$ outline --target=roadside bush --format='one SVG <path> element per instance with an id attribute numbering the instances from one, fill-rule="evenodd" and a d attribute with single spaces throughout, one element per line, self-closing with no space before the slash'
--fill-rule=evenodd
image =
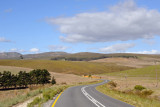
<path id="1" fill-rule="evenodd" d="M 142 91 L 142 90 L 146 89 L 146 88 L 140 85 L 137 85 L 133 88 L 138 91 Z"/>
<path id="2" fill-rule="evenodd" d="M 150 90 L 145 90 L 141 92 L 142 96 L 147 96 L 151 95 L 154 91 Z"/>
<path id="3" fill-rule="evenodd" d="M 53 75 L 51 83 L 54 84 L 56 84 L 56 81 Z"/>
<path id="4" fill-rule="evenodd" d="M 117 83 L 116 83 L 112 81 L 108 82 L 108 84 L 109 85 L 113 88 L 116 88 L 117 87 Z"/>
<path id="5" fill-rule="evenodd" d="M 92 77 L 91 73 L 90 75 L 88 75 L 89 78 L 93 78 Z"/>

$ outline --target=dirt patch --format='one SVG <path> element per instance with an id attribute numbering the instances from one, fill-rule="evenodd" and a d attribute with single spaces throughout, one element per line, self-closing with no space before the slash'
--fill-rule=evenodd
<path id="1" fill-rule="evenodd" d="M 53 76 L 54 76 L 56 80 L 57 84 L 64 84 L 62 83 L 71 84 L 75 83 L 86 82 L 93 81 L 95 79 L 85 78 L 81 76 L 79 76 L 72 74 L 68 74 L 58 73 L 50 72 L 52 77 Z"/>

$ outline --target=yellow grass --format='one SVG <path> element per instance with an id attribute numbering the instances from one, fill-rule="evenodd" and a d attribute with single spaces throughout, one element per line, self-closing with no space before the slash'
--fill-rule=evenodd
<path id="1" fill-rule="evenodd" d="M 148 89 L 150 89 L 154 91 L 153 95 L 149 96 L 151 97 L 155 97 L 160 100 L 160 69 L 159 65 L 155 66 L 150 66 L 143 68 L 128 70 L 117 72 L 111 73 L 107 73 L 102 75 L 101 74 L 102 78 L 111 80 L 117 83 L 118 85 L 116 89 L 122 91 L 130 89 L 133 89 L 135 85 L 141 85 L 147 88 Z M 156 79 L 156 75 L 157 73 L 157 77 Z M 158 87 L 157 85 L 158 82 Z"/>
<path id="2" fill-rule="evenodd" d="M 147 98 L 138 96 L 139 95 L 129 94 L 124 93 L 114 90 L 113 90 L 107 87 L 109 86 L 105 85 L 107 84 L 100 86 L 96 88 L 98 90 L 107 95 L 120 100 L 124 102 L 128 103 L 137 107 L 160 107 L 160 102 L 157 100 Z"/>
<path id="3" fill-rule="evenodd" d="M 52 72 L 64 73 L 77 74 L 75 75 L 92 74 L 98 74 L 110 72 L 116 72 L 128 69 L 132 69 L 129 67 L 119 66 L 114 64 L 106 63 L 87 62 L 81 62 L 65 61 L 59 61 L 43 60 L 0 60 L 0 65 L 7 66 L 11 66 L 22 67 L 34 69 L 46 69 Z"/>

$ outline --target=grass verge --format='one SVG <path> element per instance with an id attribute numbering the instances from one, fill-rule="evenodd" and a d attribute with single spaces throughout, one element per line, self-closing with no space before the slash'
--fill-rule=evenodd
<path id="1" fill-rule="evenodd" d="M 86 82 L 73 85 L 64 85 L 56 87 L 53 87 L 47 88 L 44 90 L 43 91 L 43 96 L 41 97 L 36 97 L 32 102 L 28 104 L 28 107 L 34 107 L 36 105 L 39 107 L 41 107 L 41 105 L 49 100 L 52 100 L 54 96 L 55 97 L 58 93 L 59 94 L 65 90 L 67 88 L 73 86 L 84 85 L 95 84 L 103 81 L 93 81 L 91 82 Z"/>
<path id="2" fill-rule="evenodd" d="M 37 95 L 43 92 L 42 91 L 41 89 L 36 89 L 38 90 L 31 91 L 25 94 L 18 95 L 13 98 L 10 98 L 0 101 L 0 107 L 10 107 L 24 101 Z"/>
<path id="3" fill-rule="evenodd" d="M 157 100 L 143 97 L 137 96 L 139 95 L 129 94 L 123 93 L 119 91 L 110 89 L 105 83 L 104 85 L 103 85 L 96 87 L 97 90 L 109 96 L 111 96 L 111 97 L 122 101 L 135 106 L 138 107 L 160 107 L 160 102 Z"/>
<path id="4" fill-rule="evenodd" d="M 27 105 L 27 107 L 34 107 L 34 105 L 39 105 L 37 106 L 41 107 L 41 105 L 49 100 L 52 100 L 53 98 L 54 97 L 58 94 L 60 93 L 67 88 L 71 86 L 67 85 L 62 85 L 64 86 L 53 87 L 55 86 L 48 88 L 47 87 L 44 91 L 43 89 L 43 97 L 36 97 L 32 102 Z"/>

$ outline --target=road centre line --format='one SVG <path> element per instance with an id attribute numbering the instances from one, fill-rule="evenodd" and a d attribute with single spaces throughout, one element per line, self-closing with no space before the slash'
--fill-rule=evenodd
<path id="1" fill-rule="evenodd" d="M 83 87 L 82 86 L 81 90 L 84 95 L 93 103 L 98 107 L 107 107 L 105 106 L 95 99 L 85 91 L 85 88 L 89 87 L 90 86 L 87 86 Z"/>

